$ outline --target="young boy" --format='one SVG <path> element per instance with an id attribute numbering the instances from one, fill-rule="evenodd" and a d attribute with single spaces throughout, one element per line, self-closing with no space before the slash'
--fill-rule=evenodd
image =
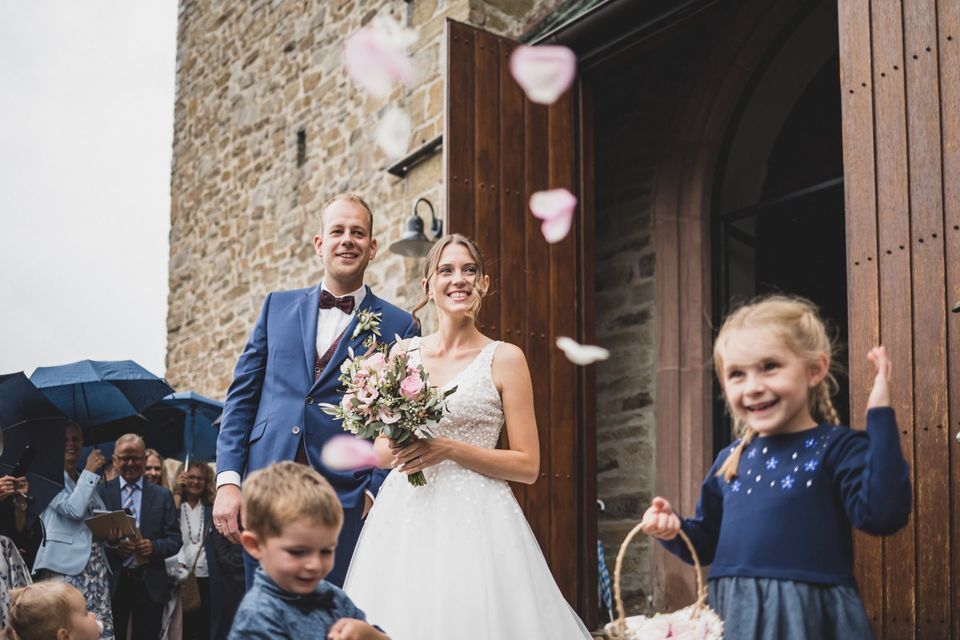
<path id="1" fill-rule="evenodd" d="M 340 588 L 323 580 L 333 567 L 335 549 L 343 518 L 343 510 L 332 487 L 320 474 L 308 466 L 290 462 L 281 462 L 252 473 L 244 482 L 242 492 L 243 503 L 242 516 L 244 528 L 241 538 L 244 549 L 260 563 L 252 587 L 245 595 L 238 610 L 229 636 L 230 640 L 255 638 L 278 639 L 327 638 L 331 640 L 389 640 L 388 636 L 365 621 L 365 615 Z"/>

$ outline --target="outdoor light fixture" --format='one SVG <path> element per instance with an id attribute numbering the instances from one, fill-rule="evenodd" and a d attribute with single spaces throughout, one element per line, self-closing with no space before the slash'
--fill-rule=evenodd
<path id="1" fill-rule="evenodd" d="M 400 239 L 390 245 L 389 249 L 394 253 L 409 257 L 422 257 L 426 255 L 434 243 L 442 234 L 442 220 L 436 217 L 434 207 L 430 201 L 422 197 L 417 199 L 410 217 L 406 220 L 405 229 Z M 421 202 L 426 203 L 430 210 L 431 216 L 431 223 L 430 228 L 433 239 L 428 239 L 424 232 L 424 223 L 417 212 L 417 208 Z"/>

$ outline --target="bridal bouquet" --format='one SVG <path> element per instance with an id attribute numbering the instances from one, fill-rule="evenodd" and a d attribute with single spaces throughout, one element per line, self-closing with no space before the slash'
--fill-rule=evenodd
<path id="1" fill-rule="evenodd" d="M 357 357 L 351 349 L 348 357 L 341 366 L 339 379 L 346 389 L 339 404 L 320 404 L 321 410 L 343 423 L 344 430 L 364 439 L 372 439 L 379 435 L 387 436 L 401 445 L 417 437 L 434 437 L 431 429 L 439 422 L 446 408 L 446 398 L 456 391 L 456 386 L 446 391 L 428 384 L 428 375 L 420 364 L 411 365 L 409 351 L 400 347 L 400 339 L 397 335 L 395 346 L 392 350 L 385 344 L 372 343 L 367 352 Z M 408 481 L 415 486 L 425 486 L 426 480 L 421 471 L 408 475 Z"/>

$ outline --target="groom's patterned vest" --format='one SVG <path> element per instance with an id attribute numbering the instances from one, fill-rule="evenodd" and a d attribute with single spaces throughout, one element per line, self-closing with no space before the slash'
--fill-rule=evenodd
<path id="1" fill-rule="evenodd" d="M 334 341 L 323 355 L 317 354 L 315 362 L 314 377 L 315 382 L 319 378 L 333 356 L 346 331 L 346 328 Z M 301 464 L 308 465 L 309 463 L 305 449 L 304 442 L 305 432 L 300 438 L 294 461 Z"/>

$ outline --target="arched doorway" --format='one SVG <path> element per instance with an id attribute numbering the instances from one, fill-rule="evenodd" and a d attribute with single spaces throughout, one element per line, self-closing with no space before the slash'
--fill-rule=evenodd
<path id="1" fill-rule="evenodd" d="M 834 333 L 840 351 L 837 356 L 840 390 L 835 403 L 844 422 L 849 416 L 846 377 L 847 300 L 841 116 L 837 21 L 835 5 L 824 2 L 798 17 L 787 36 L 778 40 L 753 78 L 726 136 L 718 166 L 712 221 L 714 326 L 734 307 L 760 294 L 783 293 L 804 296 L 818 305 Z M 730 442 L 730 430 L 719 389 L 715 389 L 714 452 Z"/>

